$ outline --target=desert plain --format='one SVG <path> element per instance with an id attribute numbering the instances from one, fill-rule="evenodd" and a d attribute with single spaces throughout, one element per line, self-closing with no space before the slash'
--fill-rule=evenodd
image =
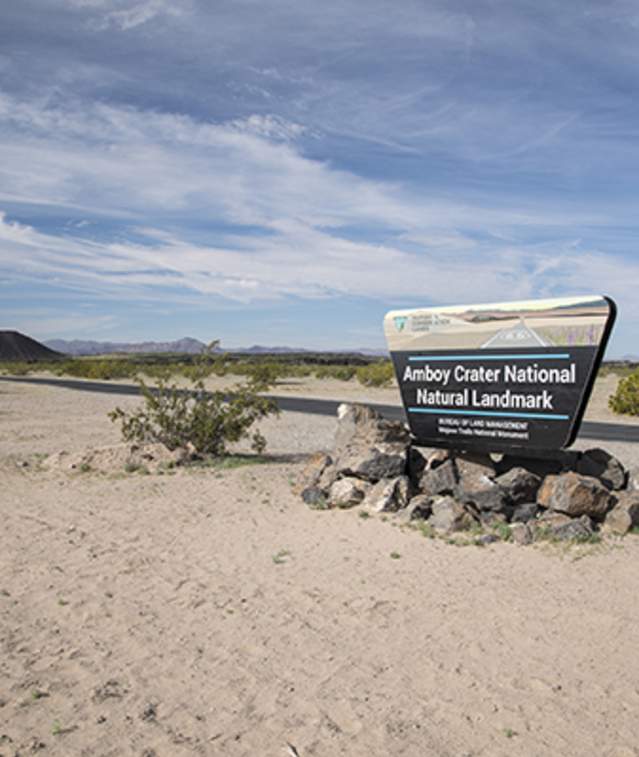
<path id="1" fill-rule="evenodd" d="M 639 535 L 579 546 L 491 544 L 485 547 L 458 547 L 401 526 L 381 514 L 362 519 L 357 510 L 311 511 L 294 492 L 294 482 L 310 453 L 331 448 L 336 419 L 287 412 L 261 424 L 269 443 L 266 463 L 176 469 L 160 473 L 80 471 L 47 464 L 47 456 L 120 443 L 119 429 L 106 416 L 117 405 L 132 409 L 140 400 L 1 381 L 0 396 L 0 755 L 180 757 L 184 755 L 482 757 L 525 755 L 636 757 L 639 753 Z M 278 387 L 276 392 L 380 402 L 399 401 L 395 389 L 363 389 L 354 383 L 299 381 Z M 605 404 L 616 378 L 610 375 L 598 383 L 587 418 L 616 421 Z M 579 441 L 577 447 L 604 446 L 630 468 L 639 464 L 639 446 Z"/>

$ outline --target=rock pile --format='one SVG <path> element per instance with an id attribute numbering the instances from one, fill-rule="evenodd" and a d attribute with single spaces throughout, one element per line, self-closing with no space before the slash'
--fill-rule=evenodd
<path id="1" fill-rule="evenodd" d="M 617 459 L 602 449 L 557 454 L 551 459 L 524 458 L 512 455 L 494 456 L 414 447 L 405 425 L 383 419 L 374 409 L 361 405 L 341 405 L 338 411 L 338 423 L 333 453 L 314 455 L 302 473 L 298 485 L 300 496 L 309 506 L 320 508 L 347 508 L 359 506 L 373 512 L 392 512 L 405 521 L 424 520 L 437 532 L 445 534 L 481 527 L 505 531 L 514 541 L 525 544 L 540 538 L 569 539 L 587 539 L 600 530 L 622 535 L 639 525 L 639 475 L 628 473 Z"/>

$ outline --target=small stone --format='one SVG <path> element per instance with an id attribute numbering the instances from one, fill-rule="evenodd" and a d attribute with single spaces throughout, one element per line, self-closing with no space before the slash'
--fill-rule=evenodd
<path id="1" fill-rule="evenodd" d="M 617 502 L 613 508 L 607 514 L 603 526 L 604 530 L 614 534 L 623 535 L 627 533 L 633 528 L 639 526 L 639 492 L 630 491 L 626 492 L 622 492 L 617 495 Z"/>
<path id="2" fill-rule="evenodd" d="M 501 541 L 499 537 L 495 534 L 482 534 L 475 539 L 475 543 L 483 545 L 487 545 Z"/>
<path id="3" fill-rule="evenodd" d="M 533 532 L 529 526 L 525 523 L 515 523 L 511 528 L 511 538 L 514 543 L 524 546 L 533 543 Z"/>
<path id="4" fill-rule="evenodd" d="M 515 505 L 535 501 L 537 494 L 543 480 L 536 474 L 518 465 L 496 478 L 495 481 L 507 494 L 512 504 Z"/>
<path id="5" fill-rule="evenodd" d="M 514 508 L 511 519 L 511 522 L 516 523 L 525 523 L 536 518 L 540 508 L 535 502 L 530 503 L 526 503 L 518 505 Z"/>
<path id="6" fill-rule="evenodd" d="M 449 496 L 433 498 L 432 507 L 432 514 L 428 521 L 431 526 L 438 531 L 449 533 L 470 529 L 477 521 L 474 517 L 462 503 Z"/>
<path id="7" fill-rule="evenodd" d="M 331 507 L 346 508 L 352 507 L 361 503 L 365 496 L 365 489 L 361 481 L 355 478 L 343 478 L 334 482 L 329 491 L 328 502 Z"/>
<path id="8" fill-rule="evenodd" d="M 599 448 L 595 448 L 582 453 L 578 461 L 576 468 L 577 473 L 599 479 L 608 489 L 615 490 L 621 490 L 626 484 L 627 478 L 627 474 L 625 469 L 619 460 L 604 450 Z"/>
<path id="9" fill-rule="evenodd" d="M 327 496 L 324 490 L 316 486 L 305 488 L 301 493 L 301 496 L 304 502 L 312 508 L 323 509 L 328 506 Z"/>
<path id="10" fill-rule="evenodd" d="M 573 517 L 578 517 L 582 515 L 587 515 L 602 521 L 606 513 L 614 503 L 614 499 L 610 494 L 609 490 L 600 483 L 598 479 L 570 472 L 558 476 L 554 483 L 549 500 L 549 509 L 565 513 Z"/>

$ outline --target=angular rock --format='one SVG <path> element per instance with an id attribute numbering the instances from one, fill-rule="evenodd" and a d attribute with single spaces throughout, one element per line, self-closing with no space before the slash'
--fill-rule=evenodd
<path id="1" fill-rule="evenodd" d="M 464 505 L 450 496 L 434 498 L 432 504 L 432 515 L 427 522 L 436 530 L 445 533 L 450 533 L 458 531 L 466 530 L 472 527 L 477 521 Z"/>
<path id="2" fill-rule="evenodd" d="M 437 468 L 451 458 L 450 450 L 442 448 L 430 448 L 430 451 L 426 458 L 427 462 L 427 468 L 430 470 Z"/>
<path id="3" fill-rule="evenodd" d="M 471 494 L 491 489 L 494 487 L 495 468 L 493 463 L 489 456 L 485 455 L 474 455 L 467 454 L 455 456 L 454 461 L 459 481 L 459 489 L 466 494 Z"/>
<path id="4" fill-rule="evenodd" d="M 511 538 L 513 542 L 519 545 L 527 545 L 533 542 L 534 537 L 532 529 L 526 523 L 516 523 L 511 526 Z"/>
<path id="5" fill-rule="evenodd" d="M 413 446 L 409 450 L 407 462 L 407 474 L 416 487 L 427 466 L 427 459 L 424 452 Z"/>
<path id="6" fill-rule="evenodd" d="M 407 476 L 400 476 L 390 480 L 381 480 L 370 488 L 363 502 L 363 505 L 375 512 L 396 512 L 406 507 L 409 501 L 410 487 L 410 482 Z"/>
<path id="7" fill-rule="evenodd" d="M 426 471 L 419 483 L 419 487 L 422 493 L 430 496 L 441 495 L 451 495 L 455 493 L 457 489 L 458 479 L 456 466 L 452 460 L 447 460 L 437 467 Z"/>
<path id="8" fill-rule="evenodd" d="M 625 469 L 619 460 L 604 450 L 599 448 L 588 450 L 580 455 L 576 468 L 577 473 L 599 479 L 608 489 L 615 490 L 623 489 L 626 484 L 627 478 L 627 474 Z"/>
<path id="9" fill-rule="evenodd" d="M 536 500 L 540 507 L 549 508 L 556 481 L 557 481 L 559 475 L 547 475 L 543 480 L 541 485 L 537 493 Z"/>
<path id="10" fill-rule="evenodd" d="M 634 468 L 629 471 L 628 475 L 627 486 L 628 490 L 635 491 L 639 491 L 639 468 Z"/>
<path id="11" fill-rule="evenodd" d="M 511 520 L 512 523 L 526 523 L 535 519 L 540 509 L 538 505 L 534 502 L 530 503 L 526 503 L 518 505 L 513 509 Z"/>
<path id="12" fill-rule="evenodd" d="M 479 511 L 478 515 L 481 525 L 485 527 L 493 527 L 508 523 L 508 519 L 507 515 L 503 513 L 488 510 L 484 511 Z"/>
<path id="13" fill-rule="evenodd" d="M 494 484 L 489 488 L 469 494 L 464 494 L 460 497 L 465 504 L 472 504 L 477 509 L 481 511 L 491 511 L 497 513 L 502 513 L 509 519 L 512 512 L 512 507 L 508 495 L 498 485 Z"/>
<path id="14" fill-rule="evenodd" d="M 603 529 L 611 533 L 623 535 L 629 532 L 632 528 L 639 527 L 639 492 L 630 491 L 626 492 L 620 492 L 617 496 L 617 502 L 611 510 L 607 514 L 603 525 Z"/>
<path id="15" fill-rule="evenodd" d="M 312 508 L 319 509 L 324 509 L 328 508 L 328 499 L 325 491 L 317 486 L 306 487 L 301 493 L 301 496 L 304 502 Z"/>
<path id="16" fill-rule="evenodd" d="M 562 513 L 551 511 L 544 512 L 534 521 L 529 522 L 528 525 L 535 529 L 550 529 L 567 524 L 572 520 L 570 516 Z"/>
<path id="17" fill-rule="evenodd" d="M 333 461 L 331 456 L 322 452 L 319 452 L 312 455 L 299 475 L 295 487 L 296 493 L 301 493 L 306 489 L 315 487 L 324 488 L 326 487 L 320 483 L 325 474 L 332 466 Z M 328 487 L 334 482 L 330 481 Z"/>
<path id="18" fill-rule="evenodd" d="M 432 515 L 432 498 L 427 495 L 420 494 L 413 497 L 409 500 L 408 504 L 401 514 L 401 518 L 406 521 L 419 520 L 426 520 Z"/>
<path id="19" fill-rule="evenodd" d="M 552 528 L 552 533 L 553 537 L 562 541 L 566 541 L 576 539 L 583 539 L 592 535 L 594 531 L 590 518 L 586 515 L 583 515 L 579 518 L 572 519 L 569 523 Z"/>
<path id="20" fill-rule="evenodd" d="M 496 534 L 492 534 L 488 533 L 489 534 L 483 534 L 479 536 L 474 540 L 476 544 L 483 545 L 487 545 L 501 541 L 501 539 Z"/>
<path id="21" fill-rule="evenodd" d="M 361 480 L 354 478 L 343 478 L 334 482 L 329 490 L 328 499 L 329 507 L 348 508 L 360 504 L 364 499 L 366 492 L 366 488 Z"/>
<path id="22" fill-rule="evenodd" d="M 507 494 L 512 504 L 517 505 L 525 503 L 534 502 L 537 496 L 537 493 L 542 483 L 542 479 L 536 474 L 520 466 L 512 468 L 507 472 L 497 477 L 495 481 Z"/>
<path id="23" fill-rule="evenodd" d="M 569 472 L 558 476 L 554 483 L 549 499 L 549 508 L 554 511 L 565 513 L 573 517 L 587 515 L 597 520 L 603 520 L 607 512 L 614 503 L 614 499 L 607 488 L 596 479 L 591 477 L 583 476 L 573 472 Z"/>
<path id="24" fill-rule="evenodd" d="M 384 478 L 392 478 L 405 474 L 410 444 L 410 435 L 407 429 L 402 423 L 385 420 L 377 411 L 362 405 L 351 405 L 341 404 L 338 409 L 338 426 L 336 434 L 334 457 L 336 474 L 340 476 L 355 476 L 374 483 Z"/>

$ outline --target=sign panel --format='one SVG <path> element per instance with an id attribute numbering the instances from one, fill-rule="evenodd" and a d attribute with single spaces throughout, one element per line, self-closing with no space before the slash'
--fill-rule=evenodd
<path id="1" fill-rule="evenodd" d="M 607 296 L 591 296 L 424 309 L 391 311 L 385 317 L 384 328 L 411 431 L 417 442 L 426 446 L 444 445 L 500 451 L 515 447 L 541 450 L 565 448 L 574 441 L 616 314 L 615 304 Z"/>

